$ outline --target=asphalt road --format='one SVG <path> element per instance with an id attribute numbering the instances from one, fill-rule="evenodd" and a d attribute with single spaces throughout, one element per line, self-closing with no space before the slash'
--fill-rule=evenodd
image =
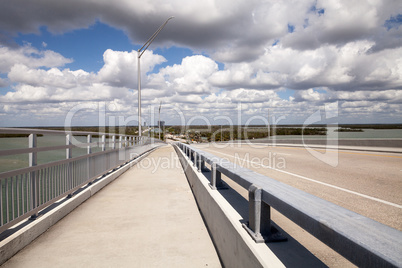
<path id="1" fill-rule="evenodd" d="M 280 146 L 275 146 L 264 144 L 239 144 L 226 145 L 220 144 L 214 145 L 210 143 L 191 145 L 267 176 L 324 199 L 399 230 L 402 231 L 402 153 L 344 150 L 307 149 L 302 147 Z M 313 237 L 278 213 L 273 211 L 272 219 L 313 253 L 321 259 L 329 266 L 333 267 L 350 266 L 348 262 L 337 255 Z M 247 191 L 238 187 L 239 192 L 247 198 Z"/>

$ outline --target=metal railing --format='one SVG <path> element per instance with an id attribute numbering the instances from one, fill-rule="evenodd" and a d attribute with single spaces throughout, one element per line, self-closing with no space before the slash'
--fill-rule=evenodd
<path id="1" fill-rule="evenodd" d="M 36 217 L 39 211 L 67 196 L 71 196 L 74 192 L 112 170 L 115 169 L 141 154 L 144 146 L 155 142 L 152 138 L 114 134 L 87 132 L 70 132 L 46 130 L 28 129 L 0 128 L 0 136 L 18 136 L 24 139 L 28 138 L 28 148 L 19 148 L 0 150 L 0 156 L 4 160 L 16 155 L 29 155 L 26 167 L 0 172 L 0 233 L 23 220 Z M 58 152 L 59 155 L 61 150 L 65 150 L 65 159 L 52 160 L 52 153 Z M 50 155 L 45 163 L 38 163 L 38 153 Z M 51 137 L 58 136 L 59 145 L 48 146 Z M 0 143 L 10 141 L 10 139 L 0 138 Z M 38 136 L 44 145 L 38 147 Z M 64 145 L 60 145 L 60 140 L 65 139 Z"/>
<path id="2" fill-rule="evenodd" d="M 210 188 L 215 189 L 222 185 L 221 174 L 225 175 L 232 180 L 249 191 L 249 224 L 242 224 L 256 242 L 264 242 L 283 238 L 271 227 L 270 207 L 272 207 L 349 260 L 356 265 L 363 267 L 402 267 L 402 232 L 339 206 L 263 175 L 242 167 L 211 154 L 182 143 L 176 144 L 200 172 L 207 162 L 211 167 Z"/>

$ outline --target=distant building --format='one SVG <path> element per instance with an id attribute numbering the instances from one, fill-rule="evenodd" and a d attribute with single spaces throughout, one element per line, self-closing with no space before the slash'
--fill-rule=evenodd
<path id="1" fill-rule="evenodd" d="M 165 125 L 165 121 L 158 121 L 158 127 L 160 123 L 160 128 L 163 128 Z"/>

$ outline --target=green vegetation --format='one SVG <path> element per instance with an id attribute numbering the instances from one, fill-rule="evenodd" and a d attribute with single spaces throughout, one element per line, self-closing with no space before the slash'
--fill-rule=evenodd
<path id="1" fill-rule="evenodd" d="M 0 138 L 20 138 L 29 137 L 29 134 L 0 134 Z M 44 136 L 41 134 L 36 135 L 39 137 Z"/>
<path id="2" fill-rule="evenodd" d="M 334 131 L 338 132 L 364 132 L 363 129 L 359 128 L 340 128 Z"/>
<path id="3" fill-rule="evenodd" d="M 247 127 L 241 126 L 235 126 L 231 127 L 225 126 L 204 126 L 171 126 L 166 128 L 166 132 L 174 135 L 185 135 L 189 139 L 195 141 L 222 141 L 235 140 L 256 139 L 268 137 L 268 128 L 264 126 L 251 126 Z M 314 128 L 305 128 L 303 132 L 301 128 L 274 128 L 270 127 L 270 135 L 318 135 L 326 135 L 326 127 Z"/>
<path id="4" fill-rule="evenodd" d="M 339 128 L 359 129 L 402 129 L 402 124 L 339 124 Z"/>

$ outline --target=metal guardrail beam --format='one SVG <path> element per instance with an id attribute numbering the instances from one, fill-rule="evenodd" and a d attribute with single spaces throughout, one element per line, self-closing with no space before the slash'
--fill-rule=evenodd
<path id="1" fill-rule="evenodd" d="M 263 222 L 259 223 L 260 219 L 264 220 L 267 214 L 267 208 L 272 207 L 355 264 L 362 267 L 402 267 L 402 232 L 329 202 L 263 175 L 237 165 L 227 160 L 222 159 L 214 155 L 181 143 L 176 144 L 190 159 L 195 159 L 197 167 L 202 165 L 198 161 L 204 161 L 210 164 L 212 168 L 212 178 L 218 173 L 222 173 L 249 191 L 252 197 L 256 194 L 256 190 L 261 189 L 260 198 L 263 204 L 259 206 L 250 203 L 250 221 L 251 235 L 258 241 L 258 237 L 269 235 L 268 224 Z M 211 189 L 216 189 L 214 180 L 211 180 Z M 266 211 L 252 211 L 256 207 L 260 207 Z M 257 200 L 249 200 L 254 203 Z"/>

